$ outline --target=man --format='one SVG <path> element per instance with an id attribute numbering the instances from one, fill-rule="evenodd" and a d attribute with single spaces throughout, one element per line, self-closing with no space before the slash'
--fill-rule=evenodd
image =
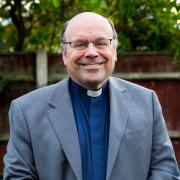
<path id="1" fill-rule="evenodd" d="M 173 180 L 179 180 L 180 178 L 174 153 L 167 131 L 159 103 L 157 97 L 154 92 L 129 82 L 111 77 L 117 58 L 116 50 L 117 42 L 117 36 L 113 24 L 105 18 L 97 14 L 89 12 L 85 12 L 77 15 L 65 24 L 62 33 L 62 49 L 63 61 L 67 69 L 69 77 L 56 84 L 36 90 L 13 101 L 11 105 L 9 116 L 10 122 L 10 137 L 6 154 L 4 158 L 4 180 L 11 179 L 67 180 Z"/>

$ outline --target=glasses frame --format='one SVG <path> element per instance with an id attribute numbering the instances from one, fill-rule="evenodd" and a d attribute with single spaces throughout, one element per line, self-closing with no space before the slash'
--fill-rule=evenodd
<path id="1" fill-rule="evenodd" d="M 96 47 L 95 43 L 98 39 L 91 41 L 85 41 L 85 40 L 83 41 L 87 43 L 87 47 L 83 48 L 82 49 L 83 50 L 87 48 L 88 48 L 89 44 L 92 43 L 93 43 L 94 47 L 100 49 L 104 49 L 107 47 L 103 48 L 100 48 Z M 76 49 L 78 50 L 78 48 L 72 46 L 72 43 L 77 41 L 62 41 L 62 44 L 69 44 L 71 48 Z M 103 39 L 111 41 L 110 42 L 109 46 L 110 44 L 111 46 L 112 41 L 116 39 L 117 38 L 113 38 L 107 39 L 109 38 L 101 38 Z M 81 49 L 81 48 L 80 47 L 79 51 Z"/>

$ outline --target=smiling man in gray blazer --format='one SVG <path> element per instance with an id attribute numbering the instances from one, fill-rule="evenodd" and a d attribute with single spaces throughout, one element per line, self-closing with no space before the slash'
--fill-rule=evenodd
<path id="1" fill-rule="evenodd" d="M 117 43 L 117 35 L 112 22 L 97 14 L 89 12 L 85 12 L 77 15 L 64 24 L 62 35 L 62 49 L 63 61 L 67 69 L 69 77 L 53 85 L 38 89 L 23 96 L 17 99 L 12 102 L 9 114 L 10 128 L 10 137 L 7 149 L 7 153 L 4 158 L 4 180 L 30 180 L 34 179 L 45 180 L 180 180 L 180 177 L 172 145 L 169 138 L 159 102 L 156 95 L 153 91 L 123 80 L 111 77 L 117 57 L 116 51 Z"/>

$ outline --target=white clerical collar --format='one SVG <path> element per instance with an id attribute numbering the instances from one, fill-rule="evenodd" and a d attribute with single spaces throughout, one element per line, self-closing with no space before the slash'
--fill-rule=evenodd
<path id="1" fill-rule="evenodd" d="M 101 95 L 102 93 L 102 88 L 96 91 L 88 90 L 87 91 L 87 95 L 91 97 L 97 97 Z"/>

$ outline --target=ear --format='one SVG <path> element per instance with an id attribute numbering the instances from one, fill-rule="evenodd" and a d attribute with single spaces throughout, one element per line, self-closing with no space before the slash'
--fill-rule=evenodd
<path id="1" fill-rule="evenodd" d="M 62 59 L 65 66 L 66 66 L 67 62 L 67 57 L 65 52 L 64 51 L 63 49 L 62 52 Z"/>
<path id="2" fill-rule="evenodd" d="M 117 50 L 115 48 L 114 53 L 114 60 L 117 61 Z"/>
<path id="3" fill-rule="evenodd" d="M 115 57 L 115 61 L 117 61 L 117 54 Z"/>

